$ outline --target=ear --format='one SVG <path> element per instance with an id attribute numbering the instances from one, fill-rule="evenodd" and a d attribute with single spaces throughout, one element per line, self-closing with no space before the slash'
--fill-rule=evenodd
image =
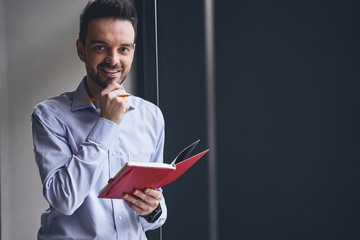
<path id="1" fill-rule="evenodd" d="M 133 61 L 134 59 L 135 53 L 135 49 L 136 45 L 134 42 L 133 47 Z"/>
<path id="2" fill-rule="evenodd" d="M 77 39 L 76 43 L 77 53 L 81 61 L 85 62 L 85 47 L 83 43 L 78 39 Z"/>

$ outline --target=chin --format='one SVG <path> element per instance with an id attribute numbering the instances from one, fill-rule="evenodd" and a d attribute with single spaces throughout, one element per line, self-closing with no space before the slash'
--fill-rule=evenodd
<path id="1" fill-rule="evenodd" d="M 96 75 L 95 77 L 91 77 L 92 81 L 97 85 L 103 89 L 107 87 L 111 82 L 115 82 L 119 84 L 120 85 L 124 82 L 127 76 L 127 75 L 124 77 L 114 78 L 110 78 L 102 76 Z"/>

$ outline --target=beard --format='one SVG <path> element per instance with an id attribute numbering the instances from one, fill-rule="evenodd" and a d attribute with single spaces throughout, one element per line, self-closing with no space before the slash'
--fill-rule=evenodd
<path id="1" fill-rule="evenodd" d="M 109 68 L 113 70 L 118 70 L 123 72 L 124 74 L 124 67 L 117 64 L 118 65 L 111 66 L 110 64 L 106 63 L 101 63 L 96 66 L 97 71 L 94 69 L 88 66 L 89 65 L 85 63 L 85 65 L 87 73 L 89 76 L 93 81 L 95 83 L 100 87 L 104 89 L 105 88 L 115 79 L 104 77 L 106 79 L 101 79 L 99 72 L 101 71 L 101 67 Z M 121 77 L 119 82 L 116 82 L 120 85 L 124 82 L 127 76 L 127 73 L 122 76 Z"/>

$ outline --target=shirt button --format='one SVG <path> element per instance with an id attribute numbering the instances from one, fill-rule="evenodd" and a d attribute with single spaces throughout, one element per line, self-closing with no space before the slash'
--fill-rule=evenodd
<path id="1" fill-rule="evenodd" d="M 116 156 L 116 152 L 113 152 L 112 155 L 115 156 Z"/>
<path id="2" fill-rule="evenodd" d="M 120 216 L 118 218 L 120 222 L 122 220 L 122 216 Z"/>

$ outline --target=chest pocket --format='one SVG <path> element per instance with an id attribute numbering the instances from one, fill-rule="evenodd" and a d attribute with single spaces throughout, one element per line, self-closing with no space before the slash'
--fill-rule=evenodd
<path id="1" fill-rule="evenodd" d="M 137 155 L 129 154 L 128 157 L 129 161 L 138 162 L 150 162 L 151 158 L 151 154 L 143 155 Z"/>

